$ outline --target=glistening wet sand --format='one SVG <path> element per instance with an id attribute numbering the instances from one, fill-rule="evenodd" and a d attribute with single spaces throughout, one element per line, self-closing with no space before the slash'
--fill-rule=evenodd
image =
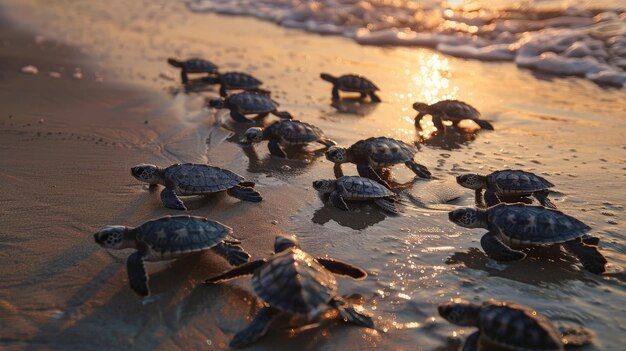
<path id="1" fill-rule="evenodd" d="M 582 80 L 538 77 L 509 65 L 459 60 L 424 49 L 361 47 L 345 39 L 314 36 L 243 18 L 189 14 L 181 4 L 166 2 L 73 2 L 6 1 L 5 13 L 29 29 L 22 31 L 3 29 L 0 132 L 0 164 L 2 183 L 0 297 L 2 304 L 0 342 L 9 349 L 126 348 L 146 349 L 207 348 L 221 349 L 257 307 L 246 280 L 217 286 L 202 286 L 203 279 L 228 267 L 223 260 L 210 252 L 171 263 L 149 264 L 153 297 L 144 304 L 128 289 L 123 252 L 110 254 L 93 244 L 93 231 L 105 224 L 135 224 L 173 212 L 162 207 L 157 194 L 131 178 L 128 168 L 137 163 L 207 162 L 233 170 L 256 181 L 266 200 L 259 205 L 239 202 L 224 195 L 188 201 L 192 213 L 228 223 L 256 259 L 270 254 L 275 233 L 297 233 L 308 252 L 340 258 L 365 267 L 372 275 L 362 283 L 340 279 L 341 294 L 360 294 L 378 320 L 376 333 L 325 320 L 319 328 L 291 330 L 284 321 L 252 349 L 300 348 L 314 350 L 360 348 L 441 350 L 455 331 L 464 338 L 467 329 L 449 325 L 437 316 L 435 305 L 457 295 L 478 299 L 508 299 L 531 306 L 561 324 L 582 324 L 595 331 L 597 342 L 588 350 L 619 350 L 625 322 L 623 193 L 625 150 L 623 134 L 625 96 L 622 90 L 603 89 Z M 408 141 L 415 140 L 411 102 L 458 98 L 474 104 L 496 127 L 496 131 L 476 134 L 475 140 L 449 140 L 447 149 L 425 145 L 417 158 L 440 179 L 430 182 L 418 182 L 403 196 L 404 216 L 391 219 L 370 205 L 353 205 L 354 212 L 343 213 L 322 204 L 310 186 L 312 180 L 333 176 L 331 164 L 315 154 L 293 155 L 300 160 L 282 161 L 269 157 L 265 143 L 255 147 L 257 157 L 227 140 L 234 125 L 222 115 L 202 108 L 203 98 L 216 94 L 172 94 L 179 74 L 164 63 L 167 56 L 204 56 L 228 69 L 245 70 L 261 78 L 287 111 L 321 128 L 342 145 L 373 135 L 387 135 Z M 479 248 L 480 230 L 464 230 L 447 221 L 447 209 L 471 204 L 473 195 L 453 184 L 453 175 L 467 171 L 487 172 L 504 167 L 522 168 L 542 174 L 557 185 L 556 206 L 592 226 L 611 265 L 603 278 L 581 271 L 571 257 L 557 251 L 510 265 L 489 261 Z M 361 115 L 339 114 L 330 105 L 330 85 L 317 77 L 322 70 L 332 73 L 355 72 L 364 74 L 382 87 L 380 106 L 360 106 Z M 27 63 L 40 67 L 37 77 L 18 73 Z M 408 170 L 398 166 L 395 176 L 402 181 L 412 178 Z M 440 204 L 438 199 L 464 195 L 452 204 Z M 70 77 L 76 67 L 82 68 L 83 80 Z M 61 79 L 49 77 L 48 71 L 58 71 L 64 66 Z M 344 172 L 354 174 L 354 166 L 345 165 Z M 48 39 L 36 45 L 38 34 Z"/>

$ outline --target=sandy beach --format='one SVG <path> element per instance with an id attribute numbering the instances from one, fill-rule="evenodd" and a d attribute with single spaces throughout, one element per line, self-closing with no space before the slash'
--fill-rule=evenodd
<path id="1" fill-rule="evenodd" d="M 170 1 L 72 1 L 8 0 L 1 3 L 3 17 L 0 22 L 0 227 L 0 348 L 9 350 L 124 349 L 144 350 L 197 349 L 222 350 L 260 307 L 247 279 L 214 286 L 203 285 L 204 279 L 228 268 L 227 262 L 210 251 L 175 261 L 148 264 L 152 296 L 142 302 L 128 287 L 125 259 L 130 251 L 106 251 L 93 242 L 93 233 L 105 224 L 139 225 L 144 221 L 177 212 L 162 207 L 158 191 L 134 180 L 128 170 L 137 163 L 169 164 L 187 162 L 207 163 L 230 169 L 256 182 L 265 200 L 259 204 L 241 202 L 224 194 L 186 199 L 189 214 L 208 217 L 230 226 L 254 259 L 270 256 L 275 234 L 296 233 L 308 253 L 339 258 L 365 268 L 371 275 L 359 283 L 339 277 L 339 292 L 362 302 L 375 318 L 376 330 L 351 327 L 330 317 L 313 326 L 283 317 L 264 339 L 249 350 L 309 349 L 452 350 L 473 330 L 451 325 L 437 315 L 436 305 L 458 295 L 478 301 L 496 298 L 530 305 L 561 326 L 585 326 L 595 333 L 595 343 L 584 350 L 620 350 L 626 325 L 626 295 L 624 217 L 626 92 L 622 89 L 603 87 L 581 78 L 544 75 L 519 68 L 508 62 L 484 62 L 455 58 L 426 48 L 362 46 L 346 38 L 316 35 L 251 18 L 189 12 L 182 2 Z M 421 144 L 416 160 L 430 168 L 436 179 L 415 182 L 400 194 L 403 215 L 391 218 L 372 205 L 354 203 L 352 212 L 341 212 L 319 198 L 310 185 L 314 180 L 334 177 L 332 165 L 315 146 L 304 152 L 289 152 L 289 161 L 270 157 L 265 142 L 249 149 L 232 142 L 248 127 L 235 124 L 226 112 L 205 108 L 205 99 L 218 97 L 217 90 L 185 93 L 178 82 L 179 72 L 166 64 L 169 57 L 201 56 L 219 64 L 222 70 L 246 71 L 261 79 L 284 110 L 321 128 L 342 146 L 370 136 L 389 136 L 412 143 L 417 140 L 412 102 L 458 99 L 472 103 L 497 129 Z M 560 209 L 591 225 L 610 264 L 602 277 L 584 272 L 572 257 L 560 251 L 532 255 L 522 262 L 504 264 L 489 260 L 480 248 L 481 230 L 463 229 L 448 221 L 448 210 L 473 204 L 473 193 L 456 185 L 454 176 L 467 172 L 487 173 L 501 168 L 521 168 L 545 176 L 557 185 L 553 200 Z M 330 84 L 319 79 L 319 72 L 364 74 L 381 87 L 381 105 L 345 103 L 337 107 L 358 113 L 342 113 L 331 105 Z M 409 181 L 413 174 L 403 166 L 393 170 L 399 182 Z M 36 66 L 37 74 L 21 73 L 26 65 Z M 345 174 L 357 174 L 353 165 L 343 165 Z"/>

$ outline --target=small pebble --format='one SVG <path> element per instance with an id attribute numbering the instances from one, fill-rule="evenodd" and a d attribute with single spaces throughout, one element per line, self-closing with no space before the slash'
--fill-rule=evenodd
<path id="1" fill-rule="evenodd" d="M 273 220 L 272 219 L 271 224 L 276 225 L 278 224 L 278 221 L 277 220 Z"/>
<path id="2" fill-rule="evenodd" d="M 38 74 L 38 68 L 32 65 L 28 65 L 23 67 L 22 67 L 21 71 L 22 73 L 35 75 Z"/>
<path id="3" fill-rule="evenodd" d="M 61 73 L 57 72 L 50 72 L 49 75 L 50 77 L 55 78 L 61 78 Z"/>
<path id="4" fill-rule="evenodd" d="M 79 68 L 76 68 L 75 71 L 72 76 L 73 76 L 73 78 L 77 79 L 81 79 L 83 78 L 83 74 Z"/>
<path id="5" fill-rule="evenodd" d="M 292 170 L 291 169 L 291 167 L 287 165 L 283 165 L 282 167 L 281 165 L 281 170 L 286 171 Z"/>

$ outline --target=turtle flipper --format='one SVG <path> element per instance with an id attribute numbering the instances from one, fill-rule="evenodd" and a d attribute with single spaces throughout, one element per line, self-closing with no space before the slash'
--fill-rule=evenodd
<path id="1" fill-rule="evenodd" d="M 599 251 L 597 246 L 586 245 L 581 241 L 577 240 L 573 240 L 564 243 L 563 246 L 566 250 L 577 258 L 581 263 L 585 269 L 595 274 L 601 274 L 606 272 L 606 268 L 607 260 Z"/>
<path id="2" fill-rule="evenodd" d="M 347 322 L 360 326 L 369 328 L 373 328 L 374 324 L 372 319 L 369 315 L 356 311 L 353 307 L 348 305 L 343 299 L 337 297 L 330 302 L 330 305 L 337 309 L 342 318 Z"/>
<path id="3" fill-rule="evenodd" d="M 558 209 L 557 208 L 551 201 L 548 197 L 549 191 L 545 190 L 543 191 L 538 191 L 533 193 L 533 196 L 539 201 L 542 206 L 554 209 Z"/>
<path id="4" fill-rule="evenodd" d="M 281 148 L 279 144 L 278 139 L 270 139 L 268 143 L 268 147 L 271 154 L 277 157 L 284 158 L 288 157 L 287 156 L 283 149 Z"/>
<path id="5" fill-rule="evenodd" d="M 484 196 L 484 200 L 486 204 L 487 208 L 488 207 L 494 206 L 502 202 L 500 198 L 496 195 L 494 191 L 487 189 L 485 192 Z"/>
<path id="6" fill-rule="evenodd" d="M 318 257 L 315 259 L 321 264 L 328 270 L 336 275 L 340 275 L 350 277 L 356 280 L 364 279 L 368 276 L 366 272 L 360 268 L 334 259 Z"/>
<path id="7" fill-rule="evenodd" d="M 266 263 L 266 259 L 262 259 L 246 263 L 216 276 L 207 279 L 204 283 L 215 283 L 229 280 L 245 276 L 252 275 L 256 269 Z"/>
<path id="8" fill-rule="evenodd" d="M 185 84 L 189 83 L 189 81 L 186 69 L 184 67 L 181 71 L 181 80 L 183 84 Z"/>
<path id="9" fill-rule="evenodd" d="M 566 349 L 585 346 L 591 344 L 593 339 L 593 334 L 588 330 L 580 327 L 578 328 L 559 328 L 559 332 L 561 333 L 561 339 L 565 341 L 564 345 Z"/>
<path id="10" fill-rule="evenodd" d="M 339 163 L 335 163 L 333 167 L 333 171 L 336 178 L 339 178 L 344 176 L 344 175 L 341 164 Z"/>
<path id="11" fill-rule="evenodd" d="M 256 184 L 252 181 L 243 181 L 239 183 L 239 186 L 245 187 L 249 187 L 251 188 L 255 187 Z"/>
<path id="12" fill-rule="evenodd" d="M 381 101 L 380 97 L 375 93 L 374 92 L 370 92 L 369 94 L 371 101 L 371 102 L 376 103 L 380 103 Z"/>
<path id="13" fill-rule="evenodd" d="M 143 297 L 149 296 L 150 292 L 148 284 L 148 277 L 147 273 L 145 269 L 144 261 L 145 251 L 140 249 L 129 256 L 127 260 L 127 271 L 129 279 L 129 283 L 132 290 L 139 295 Z"/>
<path id="14" fill-rule="evenodd" d="M 254 342 L 266 334 L 273 319 L 278 313 L 279 311 L 270 307 L 265 307 L 258 311 L 258 312 L 251 323 L 244 329 L 239 332 L 234 336 L 229 345 L 230 347 L 237 348 L 250 344 Z"/>
<path id="15" fill-rule="evenodd" d="M 236 266 L 243 264 L 249 261 L 251 256 L 239 245 L 223 243 L 223 242 L 218 244 L 212 249 L 219 255 L 225 258 L 231 265 Z"/>
<path id="16" fill-rule="evenodd" d="M 334 141 L 330 139 L 325 137 L 321 137 L 318 141 L 319 143 L 325 145 L 323 146 L 329 147 L 337 145 L 338 144 Z"/>
<path id="17" fill-rule="evenodd" d="M 480 331 L 475 331 L 477 332 L 472 333 L 465 341 L 462 347 L 461 351 L 479 351 Z"/>
<path id="18" fill-rule="evenodd" d="M 165 207 L 178 210 L 188 210 L 182 201 L 177 195 L 175 191 L 174 187 L 166 187 L 160 192 L 161 199 Z"/>
<path id="19" fill-rule="evenodd" d="M 378 175 L 374 169 L 370 166 L 366 164 L 361 163 L 357 163 L 357 168 L 358 174 L 362 177 L 368 178 L 373 180 L 381 184 L 386 187 L 386 188 L 391 189 L 390 185 Z"/>
<path id="20" fill-rule="evenodd" d="M 586 234 L 581 237 L 582 242 L 587 245 L 592 246 L 598 246 L 600 239 L 597 237 L 592 236 L 588 234 Z"/>
<path id="21" fill-rule="evenodd" d="M 487 206 L 487 205 L 483 196 L 483 189 L 476 189 L 475 192 L 475 202 L 477 207 L 482 208 L 486 208 Z"/>
<path id="22" fill-rule="evenodd" d="M 444 124 L 443 123 L 442 117 L 438 114 L 434 114 L 436 115 L 431 115 L 432 117 L 432 121 L 438 132 L 446 132 L 446 128 Z"/>
<path id="23" fill-rule="evenodd" d="M 333 83 L 332 94 L 332 96 L 334 100 L 338 100 L 340 99 L 339 90 L 335 83 L 334 85 Z"/>
<path id="24" fill-rule="evenodd" d="M 414 121 L 415 127 L 416 127 L 420 130 L 422 129 L 421 126 L 420 122 L 421 120 L 425 115 L 424 113 L 420 112 L 419 112 L 417 116 L 415 118 L 415 123 Z"/>
<path id="25" fill-rule="evenodd" d="M 488 121 L 486 120 L 482 120 L 478 119 L 480 120 L 474 120 L 481 128 L 482 129 L 490 130 L 494 130 L 494 128 L 492 124 Z"/>
<path id="26" fill-rule="evenodd" d="M 223 84 L 221 84 L 219 91 L 220 96 L 223 97 L 227 97 L 228 93 L 227 95 L 227 90 L 225 85 Z"/>
<path id="27" fill-rule="evenodd" d="M 332 204 L 336 207 L 345 211 L 348 211 L 349 209 L 346 203 L 341 194 L 341 193 L 336 190 L 330 194 L 330 199 Z"/>
<path id="28" fill-rule="evenodd" d="M 245 123 L 254 123 L 254 120 L 250 119 L 246 117 L 240 112 L 235 108 L 230 110 L 230 115 L 236 122 Z"/>
<path id="29" fill-rule="evenodd" d="M 405 165 L 410 169 L 418 176 L 422 178 L 428 179 L 432 178 L 431 172 L 430 172 L 426 166 L 419 164 L 412 160 L 405 162 Z"/>
<path id="30" fill-rule="evenodd" d="M 243 201 L 256 202 L 262 202 L 262 197 L 260 193 L 252 188 L 238 185 L 227 190 L 228 195 L 239 199 Z"/>
<path id="31" fill-rule="evenodd" d="M 271 111 L 272 114 L 280 118 L 281 119 L 289 119 L 289 120 L 293 119 L 293 117 L 289 112 L 285 111 Z"/>
<path id="32" fill-rule="evenodd" d="M 481 239 L 481 245 L 482 247 L 489 257 L 499 261 L 515 261 L 524 259 L 526 256 L 526 254 L 520 251 L 514 250 L 509 247 L 502 242 L 494 233 L 488 231 Z"/>
<path id="33" fill-rule="evenodd" d="M 374 203 L 380 207 L 384 211 L 394 215 L 399 215 L 400 213 L 395 203 L 386 198 L 376 198 L 375 200 L 374 198 Z"/>

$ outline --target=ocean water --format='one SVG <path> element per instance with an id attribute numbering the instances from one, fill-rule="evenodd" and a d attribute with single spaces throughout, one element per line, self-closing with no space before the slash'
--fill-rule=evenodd
<path id="1" fill-rule="evenodd" d="M 520 67 L 556 75 L 584 77 L 602 85 L 623 86 L 626 82 L 626 4 L 622 1 L 468 1 L 346 0 L 328 0 L 306 1 L 281 0 L 183 0 L 190 10 L 197 12 L 209 11 L 224 14 L 252 16 L 288 27 L 297 28 L 316 33 L 346 36 L 362 44 L 371 45 L 419 46 L 435 48 L 439 51 L 454 56 L 489 61 L 511 61 Z"/>

